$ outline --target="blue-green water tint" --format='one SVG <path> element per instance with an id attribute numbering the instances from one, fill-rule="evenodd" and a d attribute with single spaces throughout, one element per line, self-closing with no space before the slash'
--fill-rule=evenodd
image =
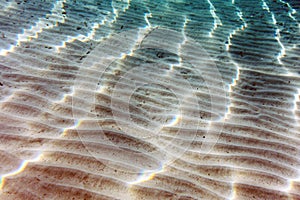
<path id="1" fill-rule="evenodd" d="M 130 0 L 80 1 L 76 0 L 16 1 L 0 1 L 0 134 L 1 152 L 4 157 L 0 188 L 10 191 L 4 194 L 20 193 L 21 195 L 39 192 L 38 186 L 50 182 L 59 187 L 64 184 L 74 188 L 78 187 L 90 194 L 98 193 L 121 199 L 136 188 L 155 188 L 153 194 L 161 197 L 163 192 L 155 190 L 170 191 L 171 198 L 188 197 L 202 200 L 209 196 L 231 199 L 239 199 L 243 197 L 262 199 L 275 199 L 279 196 L 288 199 L 299 199 L 299 149 L 300 41 L 299 26 L 300 1 L 275 0 L 212 0 L 190 1 L 181 0 L 147 1 Z M 96 184 L 85 187 L 94 175 L 96 180 L 107 178 L 116 181 L 108 192 Z M 74 169 L 78 170 L 71 181 L 64 175 Z M 42 176 L 44 167 L 51 175 L 53 168 L 57 170 L 52 175 Z M 93 158 L 104 163 L 92 166 Z M 126 99 L 129 105 L 127 110 L 121 107 Z M 206 158 L 206 149 L 213 151 Z M 143 199 L 137 191 L 136 199 Z M 81 175 L 89 180 L 82 182 Z M 64 173 L 57 178 L 54 174 Z M 178 128 L 180 134 L 173 134 Z M 112 124 L 114 119 L 120 124 Z M 33 181 L 35 186 L 26 183 Z"/>

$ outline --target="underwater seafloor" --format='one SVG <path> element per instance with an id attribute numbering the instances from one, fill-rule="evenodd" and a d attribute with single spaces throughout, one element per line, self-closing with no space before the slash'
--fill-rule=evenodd
<path id="1" fill-rule="evenodd" d="M 300 1 L 266 0 L 204 0 L 200 1 L 174 0 L 156 1 L 124 0 L 85 1 L 73 0 L 0 0 L 0 199 L 7 200 L 64 199 L 214 199 L 241 200 L 245 199 L 300 200 L 300 10 Z"/>

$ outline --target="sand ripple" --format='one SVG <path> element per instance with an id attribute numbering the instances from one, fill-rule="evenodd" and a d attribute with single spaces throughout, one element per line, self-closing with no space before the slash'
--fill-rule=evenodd
<path id="1" fill-rule="evenodd" d="M 300 3 L 293 1 L 231 1 L 209 0 L 198 3 L 191 1 L 167 1 L 156 3 L 152 1 L 72 1 L 62 0 L 41 2 L 37 1 L 1 1 L 0 26 L 0 145 L 0 199 L 239 199 L 300 199 L 300 97 L 299 56 L 300 51 L 299 22 Z"/>

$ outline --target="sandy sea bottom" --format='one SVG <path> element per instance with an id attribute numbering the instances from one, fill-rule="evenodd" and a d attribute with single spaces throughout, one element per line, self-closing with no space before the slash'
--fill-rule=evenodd
<path id="1" fill-rule="evenodd" d="M 51 1 L 0 1 L 0 199 L 218 199 L 280 199 L 295 200 L 300 199 L 300 59 L 300 41 L 299 26 L 300 1 L 269 0 L 242 1 L 204 0 L 199 2 L 180 0 L 156 1 L 119 0 L 107 1 L 73 1 L 69 0 Z"/>

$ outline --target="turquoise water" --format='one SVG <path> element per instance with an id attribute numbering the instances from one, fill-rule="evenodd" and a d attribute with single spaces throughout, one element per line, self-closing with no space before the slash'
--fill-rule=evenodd
<path id="1" fill-rule="evenodd" d="M 175 0 L 153 1 L 128 0 L 82 1 L 77 0 L 9 1 L 0 0 L 0 186 L 0 199 L 205 199 L 286 199 L 293 200 L 300 199 L 300 63 L 299 59 L 300 51 L 300 2 L 277 0 L 209 0 L 195 1 Z"/>

